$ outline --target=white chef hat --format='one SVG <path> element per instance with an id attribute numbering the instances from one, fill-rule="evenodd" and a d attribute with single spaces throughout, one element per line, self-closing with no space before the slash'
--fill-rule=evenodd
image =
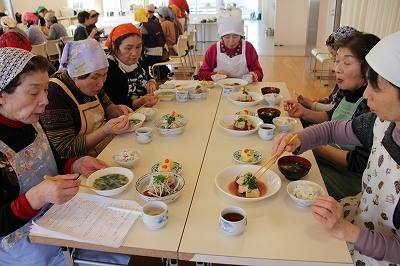
<path id="1" fill-rule="evenodd" d="M 396 86 L 400 87 L 400 31 L 385 37 L 373 47 L 370 51 L 366 56 L 366 59 L 371 68 L 376 72 L 382 77 Z"/>
<path id="2" fill-rule="evenodd" d="M 218 35 L 221 37 L 228 34 L 236 34 L 242 36 L 244 36 L 244 21 L 242 18 L 234 17 L 226 17 L 228 18 L 224 18 L 218 19 Z"/>

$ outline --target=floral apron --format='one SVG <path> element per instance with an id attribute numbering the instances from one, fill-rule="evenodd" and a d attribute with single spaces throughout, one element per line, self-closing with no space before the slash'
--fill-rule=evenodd
<path id="1" fill-rule="evenodd" d="M 399 200 L 399 189 L 395 186 L 400 181 L 396 171 L 390 170 L 399 168 L 397 164 L 392 158 L 384 147 L 382 141 L 391 122 L 382 121 L 377 117 L 374 127 L 374 135 L 373 144 L 368 162 L 367 167 L 363 175 L 363 191 L 356 197 L 346 198 L 341 201 L 343 208 L 344 218 L 361 228 L 364 228 L 385 234 L 392 234 L 396 229 L 393 223 L 393 218 L 394 212 Z M 378 261 L 370 257 L 364 256 L 354 249 L 354 244 L 348 243 L 348 247 L 353 259 L 354 265 L 390 265 L 390 263 L 383 261 Z"/>
<path id="2" fill-rule="evenodd" d="M 235 56 L 231 58 L 220 50 L 220 42 L 222 41 L 217 42 L 217 67 L 213 70 L 216 72 L 220 70 L 231 71 L 233 72 L 228 76 L 236 78 L 242 78 L 242 76 L 249 73 L 249 71 L 247 67 L 246 54 L 246 45 L 245 40 L 242 40 L 242 54 Z"/>
<path id="3" fill-rule="evenodd" d="M 16 153 L 2 141 L 0 141 L 0 151 L 7 156 L 9 163 L 17 175 L 20 188 L 20 196 L 36 185 L 43 181 L 44 175 L 58 175 L 58 169 L 47 138 L 39 123 L 33 124 L 37 134 L 34 142 L 19 152 Z M 0 252 L 0 265 L 65 265 L 63 253 L 59 247 L 33 243 L 30 242 L 28 236 L 32 221 L 39 219 L 51 205 L 45 205 L 42 209 L 34 218 L 22 227 L 10 234 L 0 238 L 1 247 Z"/>
<path id="4" fill-rule="evenodd" d="M 77 136 L 82 136 L 91 133 L 99 128 L 105 124 L 105 112 L 97 96 L 95 96 L 96 100 L 91 102 L 80 104 L 78 102 L 71 92 L 66 86 L 63 82 L 56 78 L 52 78 L 49 80 L 59 85 L 68 95 L 75 103 L 78 108 L 80 113 L 81 123 L 81 128 Z M 88 155 L 96 156 L 110 143 L 113 138 L 113 135 L 109 135 L 108 137 L 104 139 L 98 144 L 93 148 L 88 151 Z"/>

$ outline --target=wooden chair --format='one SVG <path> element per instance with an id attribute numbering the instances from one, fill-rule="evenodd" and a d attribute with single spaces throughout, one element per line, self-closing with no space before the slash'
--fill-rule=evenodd
<path id="1" fill-rule="evenodd" d="M 56 39 L 58 40 L 47 40 L 46 48 L 47 56 L 50 62 L 54 64 L 55 62 L 59 60 L 59 53 L 57 47 L 58 42 L 59 44 L 60 39 Z"/>
<path id="2" fill-rule="evenodd" d="M 74 37 L 72 36 L 62 36 L 60 39 L 65 43 L 71 41 L 75 40 L 74 39 Z"/>
<path id="3" fill-rule="evenodd" d="M 46 43 L 45 41 L 44 43 L 35 45 L 32 45 L 32 49 L 31 52 L 36 55 L 41 55 L 47 58 Z"/>

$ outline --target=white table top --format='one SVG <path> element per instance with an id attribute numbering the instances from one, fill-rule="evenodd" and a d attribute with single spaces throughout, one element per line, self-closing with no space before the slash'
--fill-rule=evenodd
<path id="1" fill-rule="evenodd" d="M 227 100 L 221 93 L 221 88 L 217 86 L 212 89 L 207 100 L 179 103 L 175 101 L 157 103 L 158 113 L 151 122 L 146 122 L 142 125 L 152 127 L 154 131 L 154 140 L 149 144 L 137 144 L 133 132 L 116 137 L 98 157 L 112 166 L 117 166 L 110 157 L 115 151 L 128 147 L 140 149 L 143 154 L 137 165 L 133 167 L 134 181 L 131 186 L 117 198 L 134 200 L 141 204 L 145 203 L 135 190 L 136 180 L 150 171 L 151 166 L 167 158 L 180 163 L 183 169 L 182 175 L 185 179 L 185 185 L 181 196 L 175 201 L 169 204 L 169 222 L 164 228 L 157 230 L 149 230 L 140 219 L 133 226 L 122 246 L 117 249 L 31 234 L 30 238 L 34 242 L 56 245 L 147 256 L 175 258 L 197 261 L 235 264 L 286 265 L 290 262 L 297 265 L 311 265 L 313 261 L 317 264 L 325 262 L 335 265 L 352 264 L 345 242 L 330 237 L 312 216 L 309 209 L 302 209 L 296 206 L 286 193 L 286 186 L 288 182 L 280 173 L 276 166 L 270 168 L 282 178 L 282 186 L 279 192 L 274 196 L 258 202 L 249 203 L 237 202 L 224 195 L 216 188 L 214 181 L 216 174 L 225 167 L 236 164 L 231 157 L 235 150 L 243 148 L 254 148 L 265 154 L 260 165 L 269 158 L 272 141 L 261 140 L 256 133 L 246 137 L 237 137 L 229 135 L 218 126 L 218 120 L 225 115 L 232 114 L 245 108 L 236 106 Z M 246 230 L 242 235 L 231 237 L 224 235 L 218 226 L 218 216 L 221 209 L 232 205 L 239 206 L 247 210 L 248 222 Z M 182 135 L 174 137 L 163 137 L 158 133 L 153 124 L 156 119 L 174 110 L 185 116 L 189 121 Z M 314 166 L 306 178 L 324 185 L 312 153 L 307 151 L 303 156 L 309 159 Z M 285 100 L 291 97 L 284 83 L 268 83 L 264 82 L 247 86 L 258 93 L 260 88 L 266 86 L 275 86 L 280 88 Z M 190 86 L 198 82 L 186 80 L 175 81 L 170 82 Z M 255 111 L 259 108 L 267 106 L 265 101 L 253 107 L 245 107 L 250 110 Z M 294 130 L 302 128 L 299 122 Z M 94 193 L 83 188 L 83 192 Z M 282 115 L 287 115 L 283 110 Z"/>

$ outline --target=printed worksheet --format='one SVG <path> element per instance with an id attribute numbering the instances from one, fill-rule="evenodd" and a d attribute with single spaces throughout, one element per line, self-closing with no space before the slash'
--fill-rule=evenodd
<path id="1" fill-rule="evenodd" d="M 126 200 L 118 200 L 97 195 L 82 193 L 78 193 L 74 198 L 62 205 L 54 205 L 39 219 L 35 223 L 31 228 L 31 232 L 78 241 L 119 248 L 133 224 L 140 215 L 142 207 L 134 201 Z"/>

